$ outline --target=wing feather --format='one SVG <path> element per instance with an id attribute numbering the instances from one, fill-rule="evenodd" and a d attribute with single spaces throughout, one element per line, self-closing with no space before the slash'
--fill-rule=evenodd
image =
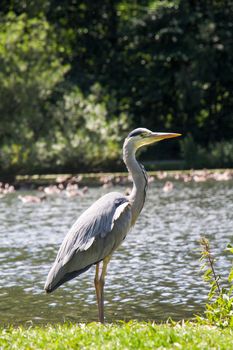
<path id="1" fill-rule="evenodd" d="M 74 253 L 80 251 L 85 251 L 89 249 L 97 238 L 105 238 L 108 233 L 112 231 L 116 221 L 124 212 L 130 204 L 126 197 L 125 197 L 120 194 L 112 192 L 102 197 L 81 215 L 74 224 L 66 236 L 59 250 L 56 260 L 58 262 L 62 261 L 62 265 L 65 265 L 71 258 Z"/>
<path id="2" fill-rule="evenodd" d="M 114 251 L 124 239 L 131 225 L 131 206 L 127 198 L 121 194 L 116 192 L 112 192 L 102 197 L 81 215 L 74 224 L 64 239 L 58 253 L 55 261 L 48 275 L 45 285 L 45 290 L 50 293 L 65 282 L 77 276 L 87 270 L 94 264 L 103 259 Z"/>

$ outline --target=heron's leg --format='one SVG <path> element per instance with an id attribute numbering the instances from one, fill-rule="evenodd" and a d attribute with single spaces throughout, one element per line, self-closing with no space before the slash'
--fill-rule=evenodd
<path id="1" fill-rule="evenodd" d="M 102 323 L 104 323 L 104 317 L 103 310 L 102 312 L 104 306 L 103 303 L 103 290 L 101 294 L 101 289 L 100 277 L 102 269 L 102 265 L 103 263 L 101 260 L 101 262 L 96 264 L 96 273 L 94 281 L 95 285 L 97 302 L 98 307 L 98 311 L 99 321 Z M 102 288 L 103 289 L 103 286 Z"/>
<path id="2" fill-rule="evenodd" d="M 105 277 L 107 269 L 107 266 L 110 260 L 111 256 L 108 256 L 102 261 L 96 264 L 96 273 L 94 281 L 95 285 L 98 307 L 99 321 L 102 323 L 104 323 L 104 289 Z"/>

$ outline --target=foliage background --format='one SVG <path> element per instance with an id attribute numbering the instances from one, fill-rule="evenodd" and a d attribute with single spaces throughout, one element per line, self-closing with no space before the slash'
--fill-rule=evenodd
<path id="1" fill-rule="evenodd" d="M 183 160 L 181 167 L 233 167 L 233 49 L 233 0 L 133 0 L 129 1 L 111 0 L 1 0 L 0 8 L 0 173 L 18 173 L 108 170 L 119 169 L 122 138 L 134 127 L 142 126 L 161 131 L 181 132 L 186 136 L 180 143 L 171 141 L 158 146 L 144 156 L 148 159 L 168 160 L 172 159 Z"/>

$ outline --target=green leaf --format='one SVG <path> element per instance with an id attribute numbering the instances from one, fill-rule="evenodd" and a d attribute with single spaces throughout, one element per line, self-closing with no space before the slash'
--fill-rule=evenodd
<path id="1" fill-rule="evenodd" d="M 233 268 L 231 268 L 228 278 L 228 281 L 231 282 L 233 281 Z"/>

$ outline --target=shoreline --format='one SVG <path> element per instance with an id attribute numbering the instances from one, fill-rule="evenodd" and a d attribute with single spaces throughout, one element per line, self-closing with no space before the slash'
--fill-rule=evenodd
<path id="1" fill-rule="evenodd" d="M 99 187 L 110 188 L 116 186 L 128 187 L 126 191 L 130 191 L 132 180 L 130 174 L 127 172 L 123 172 L 107 173 L 101 172 L 99 173 L 62 174 L 24 175 L 17 175 L 13 181 L 5 182 L 4 181 L 0 182 L 0 198 L 4 197 L 7 194 L 22 190 L 35 190 L 49 194 L 56 194 L 66 190 L 68 197 L 78 195 L 83 195 L 92 187 Z M 148 184 L 157 181 L 164 182 L 164 191 L 170 191 L 173 187 L 173 182 L 196 183 L 210 181 L 214 182 L 219 181 L 224 182 L 233 180 L 233 169 L 203 169 L 201 170 L 182 170 L 148 171 Z"/>
<path id="2" fill-rule="evenodd" d="M 68 174 L 52 174 L 40 175 L 36 174 L 32 175 L 17 175 L 12 184 L 17 188 L 26 187 L 33 188 L 33 187 L 64 184 L 69 183 L 77 183 L 82 186 L 91 186 L 89 187 L 100 186 L 105 184 L 120 185 L 129 185 L 131 182 L 128 172 L 101 172 L 99 173 L 90 173 Z M 175 170 L 149 171 L 147 172 L 150 180 L 156 179 L 161 180 L 180 180 L 186 182 L 194 181 L 195 182 L 203 182 L 207 180 L 225 181 L 233 179 L 233 169 L 225 168 L 227 169 L 212 169 L 192 170 L 194 169 L 186 170 Z"/>

